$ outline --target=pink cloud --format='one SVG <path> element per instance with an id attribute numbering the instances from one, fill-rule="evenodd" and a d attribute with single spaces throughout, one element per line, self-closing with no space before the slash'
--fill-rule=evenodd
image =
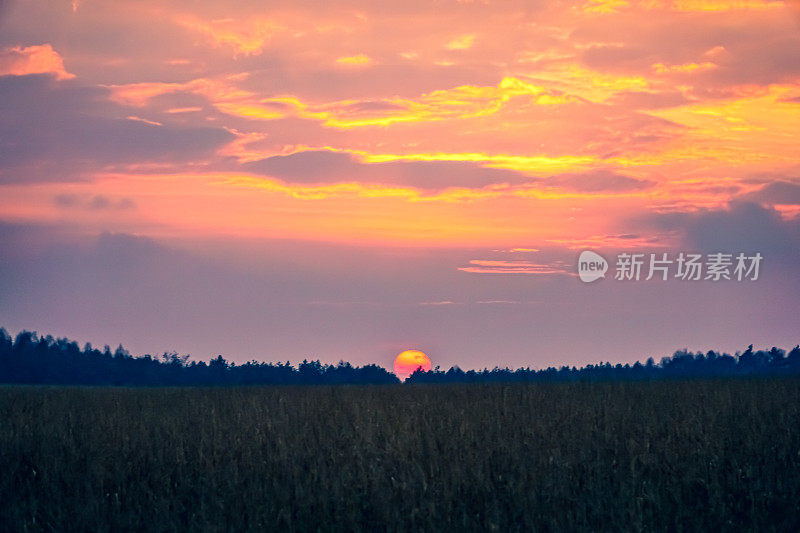
<path id="1" fill-rule="evenodd" d="M 44 44 L 25 47 L 19 46 L 5 49 L 0 52 L 0 76 L 9 75 L 15 75 L 20 76 L 24 75 L 49 73 L 55 75 L 57 79 L 70 79 L 76 76 L 66 71 L 61 56 L 54 50 L 50 44 Z"/>
<path id="2" fill-rule="evenodd" d="M 470 266 L 459 267 L 458 270 L 471 273 L 488 274 L 565 274 L 570 272 L 564 262 L 556 261 L 549 263 L 536 263 L 528 261 L 488 260 L 469 260 Z"/>

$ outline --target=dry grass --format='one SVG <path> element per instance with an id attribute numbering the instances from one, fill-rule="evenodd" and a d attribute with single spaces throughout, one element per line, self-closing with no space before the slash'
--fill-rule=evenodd
<path id="1" fill-rule="evenodd" d="M 292 530 L 649 530 L 800 530 L 800 379 L 644 382 L 640 383 L 340 387 L 162 388 L 144 389 L 41 387 L 0 387 L 0 530 L 149 530 L 153 531 Z"/>

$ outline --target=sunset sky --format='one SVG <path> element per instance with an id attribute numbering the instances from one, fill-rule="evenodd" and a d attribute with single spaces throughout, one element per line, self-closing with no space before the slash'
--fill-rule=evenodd
<path id="1" fill-rule="evenodd" d="M 134 353 L 177 351 L 204 360 L 220 352 L 232 361 L 317 359 L 391 365 L 397 353 L 408 348 L 422 349 L 436 365 L 470 368 L 625 362 L 668 355 L 678 348 L 740 350 L 748 345 L 790 347 L 800 342 L 800 10 L 798 2 L 749 0 L 454 2 L 349 2 L 0 0 L 0 324 L 13 333 L 28 328 L 99 345 L 122 343 Z M 575 276 L 577 255 L 587 248 L 613 260 L 617 253 L 758 252 L 765 257 L 757 281 L 650 281 L 581 283 Z"/>

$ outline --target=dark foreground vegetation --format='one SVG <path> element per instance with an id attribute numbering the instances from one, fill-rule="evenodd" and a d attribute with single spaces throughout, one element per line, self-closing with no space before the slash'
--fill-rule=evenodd
<path id="1" fill-rule="evenodd" d="M 319 361 L 304 361 L 296 367 L 287 362 L 272 363 L 252 361 L 238 365 L 228 362 L 220 355 L 209 361 L 189 361 L 189 356 L 180 356 L 176 353 L 165 353 L 158 357 L 147 355 L 135 357 L 121 346 L 114 350 L 107 346 L 100 350 L 87 343 L 82 349 L 76 342 L 26 331 L 20 332 L 14 339 L 0 327 L 0 383 L 141 386 L 303 384 L 391 384 L 400 382 L 394 374 L 375 364 L 358 367 L 343 361 L 336 365 L 324 364 Z M 651 357 L 644 363 L 624 364 L 599 363 L 579 368 L 564 366 L 538 370 L 527 368 L 516 369 L 500 368 L 464 371 L 455 366 L 447 370 L 417 371 L 408 379 L 408 383 L 458 383 L 598 381 L 614 380 L 623 381 L 651 380 L 665 378 L 800 375 L 800 345 L 787 352 L 776 347 L 766 350 L 754 350 L 752 344 L 744 352 L 733 355 L 714 351 L 692 353 L 682 349 L 656 363 Z"/>
<path id="2" fill-rule="evenodd" d="M 750 378 L 637 382 L 306 387 L 123 388 L 0 386 L 0 530 L 7 531 L 226 531 L 230 530 L 337 531 L 403 530 L 674 531 L 800 531 L 800 378 Z"/>

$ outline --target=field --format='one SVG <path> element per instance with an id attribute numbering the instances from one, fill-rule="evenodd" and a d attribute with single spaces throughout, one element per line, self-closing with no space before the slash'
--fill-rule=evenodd
<path id="1" fill-rule="evenodd" d="M 729 380 L 632 383 L 335 387 L 138 388 L 0 387 L 0 530 L 193 531 L 256 530 L 583 530 L 800 530 L 800 379 Z"/>

